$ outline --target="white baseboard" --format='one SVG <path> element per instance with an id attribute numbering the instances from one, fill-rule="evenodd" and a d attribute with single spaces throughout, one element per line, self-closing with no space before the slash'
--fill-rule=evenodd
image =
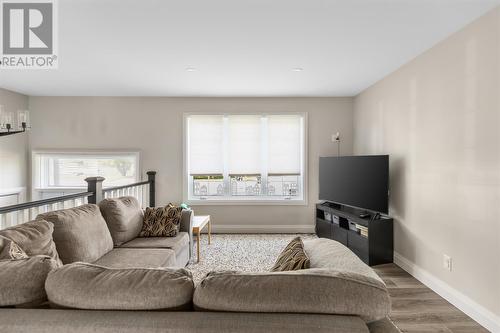
<path id="1" fill-rule="evenodd" d="M 314 233 L 315 225 L 212 225 L 212 233 Z"/>
<path id="2" fill-rule="evenodd" d="M 394 252 L 394 263 L 431 289 L 484 327 L 494 333 L 500 333 L 500 317 L 468 297 L 458 290 L 453 288 L 427 271 L 418 266 L 398 253 Z"/>

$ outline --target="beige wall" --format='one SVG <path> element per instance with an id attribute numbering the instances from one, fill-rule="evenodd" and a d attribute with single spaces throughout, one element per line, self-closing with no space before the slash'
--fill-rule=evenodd
<path id="1" fill-rule="evenodd" d="M 27 187 L 28 165 L 28 133 L 0 137 L 0 193 L 14 189 Z M 4 110 L 8 112 L 12 112 L 16 118 L 18 109 L 28 109 L 28 97 L 24 95 L 13 92 L 0 88 L 0 105 L 4 105 Z M 7 202 L 3 198 L 0 203 Z M 14 202 L 8 201 L 9 205 Z"/>
<path id="2" fill-rule="evenodd" d="M 83 97 L 30 97 L 33 128 L 31 135 L 31 148 L 124 149 L 137 149 L 141 151 L 143 171 L 158 170 L 158 203 L 177 202 L 182 201 L 182 136 L 183 112 L 306 112 L 308 116 L 309 135 L 308 139 L 309 199 L 309 206 L 195 206 L 196 214 L 211 214 L 215 229 L 227 231 L 273 231 L 277 232 L 312 231 L 314 224 L 314 205 L 318 200 L 318 156 L 323 155 L 331 155 L 336 153 L 336 146 L 331 141 L 331 134 L 339 130 L 343 135 L 342 152 L 346 154 L 352 153 L 352 98 L 185 98 Z"/>
<path id="3" fill-rule="evenodd" d="M 478 303 L 496 315 L 500 315 L 500 97 L 500 9 L 496 9 L 461 31 L 455 34 L 365 91 L 355 98 L 354 133 L 354 152 L 360 154 L 388 153 L 391 157 L 391 192 L 390 214 L 396 218 L 395 233 L 395 251 L 412 263 Z M 443 268 L 443 254 L 451 255 L 453 262 L 452 273 Z"/>

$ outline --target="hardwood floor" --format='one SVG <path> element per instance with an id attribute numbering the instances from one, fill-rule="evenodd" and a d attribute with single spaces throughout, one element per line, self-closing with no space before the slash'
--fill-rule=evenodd
<path id="1" fill-rule="evenodd" d="M 372 267 L 386 283 L 392 298 L 392 312 L 390 317 L 393 321 L 400 329 L 403 333 L 425 333 L 429 332 L 438 333 L 485 333 L 489 332 L 469 317 L 395 264 L 389 264 Z"/>

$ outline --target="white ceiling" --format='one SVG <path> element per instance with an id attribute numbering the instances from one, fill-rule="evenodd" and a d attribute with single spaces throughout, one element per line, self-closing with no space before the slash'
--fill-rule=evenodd
<path id="1" fill-rule="evenodd" d="M 59 0 L 59 70 L 0 70 L 0 87 L 32 95 L 147 96 L 350 96 L 355 95 L 443 39 L 499 4 L 499 0 L 212 0 L 140 0 Z M 304 69 L 299 72 L 293 71 L 297 66 Z M 185 71 L 192 66 L 196 71 Z"/>

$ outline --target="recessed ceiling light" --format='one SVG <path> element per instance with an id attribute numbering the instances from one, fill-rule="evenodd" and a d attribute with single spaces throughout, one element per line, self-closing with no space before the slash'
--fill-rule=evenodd
<path id="1" fill-rule="evenodd" d="M 197 70 L 196 68 L 192 67 L 187 67 L 185 70 L 189 72 L 193 72 Z"/>
<path id="2" fill-rule="evenodd" d="M 295 68 L 294 68 L 291 70 L 295 72 L 299 72 L 303 71 L 303 68 L 297 67 Z"/>

